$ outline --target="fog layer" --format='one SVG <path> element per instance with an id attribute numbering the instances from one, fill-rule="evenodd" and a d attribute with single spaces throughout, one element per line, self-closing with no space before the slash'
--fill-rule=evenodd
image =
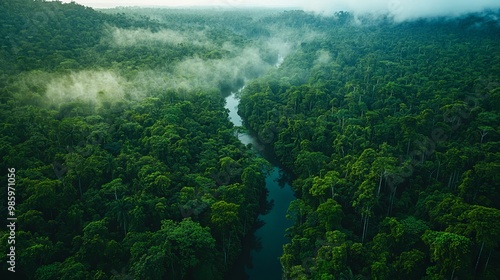
<path id="1" fill-rule="evenodd" d="M 422 0 L 418 1 L 410 0 L 312 0 L 310 1 L 301 1 L 300 5 L 304 10 L 317 12 L 322 14 L 329 15 L 337 11 L 348 11 L 359 15 L 368 13 L 375 14 L 389 14 L 393 16 L 396 21 L 401 21 L 432 17 L 445 16 L 458 16 L 473 12 L 480 12 L 486 9 L 500 9 L 500 1 L 496 0 L 437 0 Z"/>

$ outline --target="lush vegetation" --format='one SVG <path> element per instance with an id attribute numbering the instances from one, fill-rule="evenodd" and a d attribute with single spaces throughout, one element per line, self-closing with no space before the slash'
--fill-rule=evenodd
<path id="1" fill-rule="evenodd" d="M 297 199 L 290 204 L 288 215 L 294 222 L 281 261 L 286 279 L 493 279 L 500 274 L 500 126 L 500 29 L 495 12 L 454 19 L 423 20 L 396 24 L 390 18 L 356 17 L 344 12 L 327 18 L 298 11 L 264 11 L 119 9 L 100 12 L 72 3 L 21 0 L 0 2 L 0 180 L 7 183 L 7 168 L 16 168 L 16 272 L 30 279 L 222 279 L 240 254 L 244 237 L 252 232 L 259 213 L 266 209 L 264 181 L 269 164 L 238 141 L 224 105 L 224 94 L 247 83 L 241 97 L 239 112 L 248 128 L 273 151 L 284 168 L 291 174 Z M 9 252 L 8 231 L 3 227 L 0 232 L 1 252 Z M 2 271 L 7 271 L 7 255 L 1 255 Z M 0 197 L 3 206 L 8 204 L 6 195 Z"/>
<path id="2" fill-rule="evenodd" d="M 268 164 L 234 137 L 233 125 L 229 122 L 220 89 L 229 85 L 219 85 L 215 79 L 213 88 L 174 87 L 165 83 L 154 86 L 144 76 L 163 71 L 168 75 L 173 63 L 194 56 L 205 57 L 218 50 L 215 42 L 212 47 L 175 44 L 158 40 L 136 46 L 123 46 L 109 41 L 113 30 L 159 30 L 165 27 L 146 18 L 129 18 L 123 14 L 108 15 L 74 4 L 34 1 L 2 1 L 0 6 L 1 36 L 1 143 L 0 147 L 2 182 L 7 182 L 6 168 L 16 168 L 16 274 L 36 279 L 220 279 L 240 253 L 242 237 L 251 231 L 265 199 L 264 179 Z M 2 252 L 7 252 L 9 232 L 3 227 L 0 235 Z M 214 28 L 210 33 L 225 41 L 235 34 Z M 2 270 L 7 271 L 6 254 L 2 254 Z M 219 56 L 230 59 L 235 54 L 228 52 Z M 7 198 L 4 194 L 1 205 L 7 205 Z M 5 222 L 7 213 L 0 214 Z"/>
<path id="3" fill-rule="evenodd" d="M 299 12 L 290 12 L 282 15 L 281 22 L 308 26 L 324 35 L 300 45 L 295 52 L 287 57 L 281 67 L 247 86 L 241 100 L 239 112 L 261 141 L 272 147 L 280 161 L 294 176 L 293 188 L 298 198 L 290 204 L 288 214 L 295 224 L 289 229 L 290 243 L 285 246 L 281 261 L 287 279 L 447 279 L 496 279 L 500 273 L 498 268 L 500 232 L 500 176 L 500 51 L 498 22 L 490 17 L 471 16 L 452 20 L 441 19 L 394 24 L 388 19 L 363 18 L 356 25 L 348 14 L 339 14 L 329 21 Z"/>

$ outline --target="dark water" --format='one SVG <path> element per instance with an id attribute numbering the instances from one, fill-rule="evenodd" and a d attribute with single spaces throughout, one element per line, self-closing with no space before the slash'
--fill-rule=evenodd
<path id="1" fill-rule="evenodd" d="M 273 207 L 269 213 L 258 218 L 265 223 L 262 227 L 256 230 L 254 235 L 260 243 L 261 248 L 258 250 L 251 250 L 252 267 L 245 269 L 250 279 L 281 279 L 282 271 L 279 259 L 283 252 L 283 245 L 289 241 L 284 235 L 286 229 L 292 225 L 291 221 L 285 218 L 286 212 L 290 203 L 294 198 L 293 192 L 287 183 L 283 188 L 279 185 L 278 180 L 280 177 L 280 171 L 278 167 L 275 167 L 270 175 L 266 179 L 266 186 L 268 190 L 268 200 L 274 202 Z"/>
<path id="2" fill-rule="evenodd" d="M 245 279 L 256 280 L 278 280 L 282 278 L 282 270 L 279 258 L 283 252 L 282 246 L 289 241 L 285 237 L 285 230 L 292 225 L 292 222 L 286 219 L 286 212 L 290 203 L 294 199 L 294 195 L 288 183 L 280 184 L 283 174 L 279 167 L 274 166 L 273 170 L 266 179 L 266 187 L 268 191 L 268 202 L 271 202 L 272 207 L 267 214 L 259 216 L 259 220 L 262 221 L 262 225 L 246 238 L 241 258 L 235 266 L 234 270 L 227 275 L 225 279 L 234 279 L 241 280 Z M 229 109 L 229 117 L 235 126 L 242 126 L 242 121 L 237 112 L 237 108 L 239 101 L 233 93 L 226 98 L 226 108 Z M 261 155 L 271 162 L 276 162 L 275 158 L 268 158 L 269 156 L 255 138 L 245 133 L 241 133 L 237 136 L 244 145 L 251 143 Z"/>

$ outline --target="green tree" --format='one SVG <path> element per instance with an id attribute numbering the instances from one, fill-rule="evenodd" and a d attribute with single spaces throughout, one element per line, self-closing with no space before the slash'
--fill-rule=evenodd
<path id="1" fill-rule="evenodd" d="M 451 279 L 453 279 L 456 270 L 464 267 L 467 263 L 467 257 L 470 250 L 470 239 L 461 235 L 447 232 L 427 231 L 422 237 L 423 241 L 429 246 L 431 261 L 436 262 L 440 277 L 444 277 L 451 273 Z"/>
<path id="2" fill-rule="evenodd" d="M 224 257 L 224 264 L 227 264 L 229 256 L 231 252 L 231 247 L 234 236 L 237 232 L 239 225 L 238 211 L 240 206 L 238 204 L 230 203 L 223 201 L 219 201 L 211 205 L 212 216 L 211 214 L 211 221 L 218 234 L 222 236 L 222 246 Z"/>
<path id="3" fill-rule="evenodd" d="M 463 213 L 459 218 L 463 224 L 456 225 L 457 230 L 465 226 L 465 233 L 469 236 L 473 237 L 477 244 L 481 244 L 480 249 L 475 264 L 474 272 L 475 270 L 477 272 L 479 264 L 480 263 L 484 247 L 489 248 L 491 252 L 492 248 L 496 248 L 498 245 L 498 236 L 500 236 L 500 225 L 496 222 L 500 217 L 500 210 L 494 208 L 490 208 L 476 205 L 469 210 Z M 485 261 L 484 270 L 485 272 L 487 270 L 487 266 L 491 255 L 490 253 Z"/>
<path id="4" fill-rule="evenodd" d="M 343 216 L 342 207 L 334 199 L 328 198 L 325 202 L 320 204 L 316 210 L 316 213 L 318 217 L 319 223 L 325 230 L 325 231 L 329 231 L 334 229 L 340 227 L 341 220 Z"/>

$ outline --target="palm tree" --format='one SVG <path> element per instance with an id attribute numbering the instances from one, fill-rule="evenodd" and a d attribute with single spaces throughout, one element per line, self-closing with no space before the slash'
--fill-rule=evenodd
<path id="1" fill-rule="evenodd" d="M 127 233 L 128 224 L 129 218 L 129 210 L 131 209 L 131 205 L 129 201 L 122 198 L 114 201 L 113 204 L 112 213 L 113 211 L 116 215 L 117 221 L 118 222 L 120 226 L 122 226 L 124 231 L 124 235 L 128 234 Z"/>

